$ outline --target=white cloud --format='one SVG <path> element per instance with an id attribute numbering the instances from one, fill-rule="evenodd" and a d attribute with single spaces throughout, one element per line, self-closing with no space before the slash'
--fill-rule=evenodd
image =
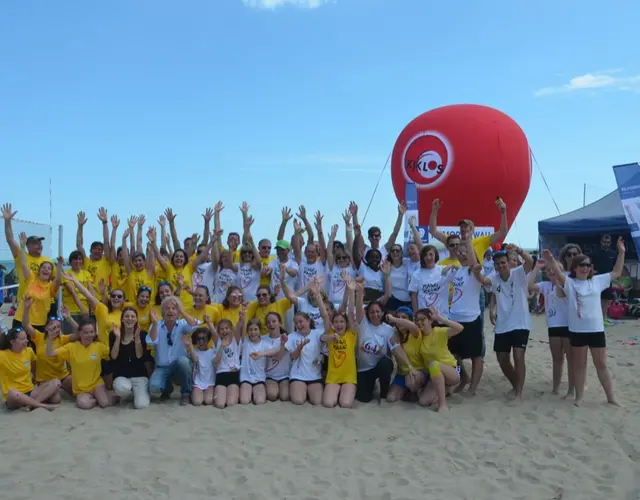
<path id="1" fill-rule="evenodd" d="M 569 83 L 559 86 L 541 88 L 533 94 L 538 97 L 556 94 L 574 92 L 578 91 L 607 89 L 623 91 L 640 92 L 640 75 L 630 76 L 619 75 L 620 70 L 610 70 L 584 74 L 570 79 Z"/>
<path id="2" fill-rule="evenodd" d="M 313 9 L 317 8 L 326 3 L 327 3 L 327 0 L 242 0 L 245 5 L 252 8 L 273 9 L 284 6 L 289 5 L 302 8 Z"/>

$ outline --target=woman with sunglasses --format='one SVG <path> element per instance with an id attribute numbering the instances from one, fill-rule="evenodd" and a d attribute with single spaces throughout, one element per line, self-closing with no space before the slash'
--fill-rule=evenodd
<path id="1" fill-rule="evenodd" d="M 624 267 L 625 249 L 624 240 L 620 237 L 617 243 L 618 256 L 614 268 L 610 273 L 594 275 L 590 257 L 581 254 L 572 258 L 569 277 L 564 275 L 549 250 L 543 250 L 544 257 L 550 268 L 554 270 L 558 278 L 558 295 L 568 297 L 568 321 L 575 388 L 575 406 L 581 406 L 586 379 L 587 355 L 590 350 L 599 380 L 605 392 L 609 404 L 620 406 L 615 395 L 611 375 L 607 365 L 607 357 L 606 338 L 604 330 L 604 320 L 601 309 L 600 296 L 601 292 L 610 287 L 611 281 L 621 276 Z"/>
<path id="2" fill-rule="evenodd" d="M 215 294 L 212 299 L 215 304 L 222 304 L 227 297 L 228 292 L 231 287 L 238 287 L 238 264 L 233 263 L 233 257 L 231 252 L 227 250 L 219 251 L 216 245 L 212 253 L 212 263 L 215 275 Z"/>
<path id="3" fill-rule="evenodd" d="M 37 357 L 35 376 L 36 383 L 43 383 L 55 380 L 59 381 L 62 387 L 68 394 L 72 395 L 72 380 L 64 360 L 48 357 L 46 348 L 47 338 L 51 337 L 54 348 L 58 348 L 77 340 L 75 333 L 62 335 L 62 326 L 65 322 L 69 324 L 69 331 L 76 332 L 78 325 L 64 305 L 62 311 L 64 317 L 49 316 L 45 328 L 41 331 L 36 329 L 31 325 L 30 312 L 33 301 L 32 297 L 26 297 L 22 322 L 24 329 L 34 346 Z M 51 403 L 60 403 L 60 394 L 51 397 Z"/>
<path id="4" fill-rule="evenodd" d="M 401 307 L 411 307 L 411 297 L 409 293 L 409 277 L 410 279 L 408 259 L 403 256 L 403 247 L 398 244 L 392 244 L 389 250 L 388 262 L 390 263 L 390 277 L 392 289 L 391 297 L 385 306 L 388 311 L 394 311 Z"/>
<path id="5" fill-rule="evenodd" d="M 72 390 L 76 400 L 76 405 L 82 409 L 91 409 L 97 406 L 104 408 L 113 404 L 114 398 L 108 392 L 101 374 L 102 370 L 102 361 L 109 359 L 109 349 L 107 345 L 97 340 L 95 324 L 90 320 L 82 318 L 78 325 L 77 340 L 58 348 L 53 348 L 53 340 L 51 336 L 47 336 L 47 355 L 68 363 L 71 369 L 72 385 Z"/>
<path id="6" fill-rule="evenodd" d="M 145 340 L 147 333 L 140 328 L 136 311 L 133 307 L 124 307 L 122 314 L 121 325 L 113 327 L 110 337 L 110 356 L 112 361 L 114 381 L 113 386 L 116 395 L 125 400 L 133 396 L 134 409 L 140 409 L 148 407 L 150 403 L 148 384 L 148 374 L 145 362 L 148 355 Z"/>
<path id="7" fill-rule="evenodd" d="M 437 248 L 432 245 L 425 245 L 420 252 L 420 267 L 412 276 L 408 287 L 411 297 L 411 306 L 414 313 L 422 309 L 426 309 L 434 307 L 441 311 L 444 311 L 443 315 L 448 316 L 449 304 L 449 284 L 447 279 L 443 274 L 444 267 L 438 265 L 439 261 L 439 253 Z"/>
<path id="8" fill-rule="evenodd" d="M 364 241 L 362 237 L 360 225 L 356 225 L 354 228 L 355 239 L 354 237 L 353 259 L 354 265 L 360 277 L 364 278 L 365 288 L 365 293 L 364 302 L 369 303 L 382 298 L 385 289 L 384 285 L 386 273 L 383 273 L 382 268 L 383 264 L 381 251 L 375 248 L 370 248 L 365 252 Z"/>
<path id="9" fill-rule="evenodd" d="M 253 301 L 248 304 L 247 316 L 248 320 L 255 319 L 259 321 L 262 331 L 261 333 L 265 335 L 269 333 L 266 321 L 267 314 L 274 312 L 278 314 L 283 318 L 293 305 L 287 297 L 276 300 L 272 295 L 269 287 L 260 285 L 257 290 L 256 295 L 257 300 Z"/>
<path id="10" fill-rule="evenodd" d="M 327 254 L 328 298 L 333 303 L 335 308 L 339 308 L 343 300 L 347 288 L 345 278 L 353 281 L 357 277 L 357 273 L 351 262 L 351 257 L 343 247 L 338 247 L 334 248 L 334 244 L 338 229 L 338 225 L 332 225 L 330 236 L 327 248 Z"/>
<path id="11" fill-rule="evenodd" d="M 246 301 L 252 300 L 255 295 L 261 280 L 262 263 L 260 254 L 251 234 L 251 227 L 254 222 L 254 218 L 248 215 L 249 205 L 243 201 L 241 208 L 244 229 L 243 238 L 244 243 L 240 250 L 240 262 L 238 265 L 238 282 L 243 291 L 243 294 Z"/>
<path id="12" fill-rule="evenodd" d="M 571 356 L 572 351 L 570 343 L 568 321 L 568 303 L 566 297 L 559 297 L 557 292 L 558 282 L 558 274 L 542 259 L 537 259 L 534 272 L 528 274 L 528 284 L 529 290 L 542 295 L 545 306 L 545 313 L 548 330 L 550 351 L 552 358 L 552 394 L 557 395 L 561 384 L 564 361 L 565 356 L 567 360 L 568 391 L 565 398 L 574 396 L 573 366 Z M 537 273 L 544 269 L 547 280 L 536 283 Z"/>
<path id="13" fill-rule="evenodd" d="M 28 263 L 26 249 L 27 237 L 25 233 L 20 233 L 20 240 L 19 264 L 21 268 L 23 277 L 26 283 L 25 291 L 25 295 L 32 297 L 31 316 L 32 324 L 38 329 L 43 330 L 47 320 L 47 316 L 50 310 L 52 301 L 55 299 L 57 292 L 62 283 L 64 260 L 60 255 L 57 260 L 57 273 L 54 279 L 54 271 L 52 262 L 44 261 L 39 265 L 37 274 L 32 272 Z M 21 318 L 23 314 L 23 300 L 21 300 L 15 315 L 16 318 Z"/>
<path id="14" fill-rule="evenodd" d="M 559 252 L 559 264 L 561 264 L 565 276 L 569 276 L 569 271 L 573 258 L 583 254 L 580 246 L 572 243 L 568 243 L 561 248 Z"/>
<path id="15" fill-rule="evenodd" d="M 52 411 L 57 408 L 59 404 L 47 403 L 52 398 L 60 400 L 59 392 L 60 381 L 55 379 L 33 386 L 33 375 L 36 368 L 36 356 L 34 352 L 28 345 L 29 340 L 26 332 L 21 326 L 9 330 L 6 334 L 0 333 L 0 385 L 2 389 L 2 397 L 8 410 L 13 410 L 25 407 L 29 409 L 42 408 Z"/>
<path id="16" fill-rule="evenodd" d="M 221 320 L 224 319 L 230 321 L 234 328 L 239 322 L 243 308 L 243 294 L 241 288 L 238 286 L 233 285 L 227 288 L 225 299 L 223 300 L 221 304 L 215 304 L 216 313 Z M 243 316 L 243 321 L 244 319 L 246 316 Z"/>

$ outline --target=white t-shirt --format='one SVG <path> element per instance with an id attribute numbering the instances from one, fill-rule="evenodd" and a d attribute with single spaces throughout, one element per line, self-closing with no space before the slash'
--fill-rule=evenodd
<path id="1" fill-rule="evenodd" d="M 453 295 L 449 315 L 449 319 L 455 321 L 464 323 L 473 322 L 480 314 L 479 296 L 482 285 L 473 274 L 469 272 L 469 267 L 465 266 L 457 269 L 451 269 L 447 274 L 447 278 L 453 283 Z"/>
<path id="2" fill-rule="evenodd" d="M 374 271 L 362 261 L 358 270 L 358 275 L 364 278 L 365 282 L 365 288 L 370 289 L 377 290 L 383 292 L 384 290 L 384 283 L 383 274 L 380 270 Z"/>
<path id="3" fill-rule="evenodd" d="M 203 390 L 215 385 L 215 371 L 213 365 L 213 360 L 217 353 L 217 349 L 211 348 L 204 351 L 194 348 L 193 350 L 198 360 L 197 367 L 193 381 L 193 386 Z"/>
<path id="4" fill-rule="evenodd" d="M 372 325 L 365 316 L 360 323 L 358 329 L 358 340 L 359 344 L 357 366 L 357 371 L 361 372 L 370 370 L 376 367 L 379 361 L 382 357 L 387 356 L 388 349 L 394 349 L 390 342 L 395 330 L 390 325 L 383 323 L 377 326 Z"/>
<path id="5" fill-rule="evenodd" d="M 411 299 L 408 290 L 409 284 L 409 279 L 408 266 L 403 262 L 402 266 L 396 267 L 392 265 L 391 266 L 390 278 L 392 287 L 392 296 L 399 301 L 407 302 Z"/>
<path id="6" fill-rule="evenodd" d="M 357 273 L 352 265 L 342 268 L 335 263 L 332 270 L 327 270 L 327 294 L 330 301 L 334 304 L 340 304 L 343 300 L 346 289 L 346 284 L 342 277 L 342 272 L 346 271 L 350 278 L 354 280 L 357 276 Z"/>
<path id="7" fill-rule="evenodd" d="M 271 342 L 265 342 L 263 337 L 256 343 L 252 342 L 248 337 L 245 337 L 242 344 L 242 351 L 240 377 L 241 382 L 255 383 L 264 382 L 266 379 L 266 371 L 267 357 L 261 357 L 255 361 L 250 355 L 253 353 L 264 351 L 270 349 Z"/>
<path id="8" fill-rule="evenodd" d="M 303 257 L 299 266 L 299 273 L 298 288 L 303 288 L 311 282 L 317 277 L 321 280 L 323 280 L 325 275 L 324 272 L 324 266 L 320 260 L 321 259 L 317 259 L 316 262 L 311 264 Z"/>
<path id="9" fill-rule="evenodd" d="M 276 299 L 280 299 L 285 297 L 281 286 L 280 267 L 279 267 L 281 263 L 277 260 L 273 260 L 268 264 L 268 268 L 271 269 L 271 277 L 270 286 L 273 294 L 278 286 L 280 289 Z M 287 273 L 286 280 L 286 285 L 290 290 L 295 291 L 299 275 L 292 276 Z M 286 269 L 290 269 L 299 271 L 299 266 L 293 259 L 289 259 L 286 264 Z"/>
<path id="10" fill-rule="evenodd" d="M 215 293 L 212 299 L 212 303 L 222 303 L 226 297 L 227 289 L 231 286 L 237 286 L 238 282 L 236 272 L 228 268 L 217 271 L 215 278 Z"/>
<path id="11" fill-rule="evenodd" d="M 313 329 L 305 336 L 296 331 L 289 335 L 285 347 L 288 352 L 294 352 L 299 344 L 307 338 L 310 342 L 304 346 L 298 359 L 291 361 L 290 379 L 294 379 L 304 381 L 313 381 L 322 379 L 322 360 L 321 353 L 322 343 L 320 338 L 325 332 L 319 329 Z"/>
<path id="12" fill-rule="evenodd" d="M 600 293 L 610 287 L 611 279 L 611 274 L 607 273 L 593 276 L 590 280 L 579 280 L 568 276 L 564 286 L 564 290 L 568 300 L 568 324 L 570 332 L 577 333 L 595 333 L 604 332 L 604 320 L 602 315 Z"/>
<path id="13" fill-rule="evenodd" d="M 192 287 L 194 290 L 199 286 L 206 286 L 209 292 L 209 297 L 213 299 L 215 292 L 215 286 L 214 282 L 215 278 L 215 273 L 211 262 L 207 262 L 198 265 L 195 271 L 192 276 Z"/>
<path id="14" fill-rule="evenodd" d="M 409 291 L 417 294 L 418 308 L 420 309 L 436 307 L 443 317 L 448 317 L 449 311 L 449 279 L 441 274 L 444 267 L 436 265 L 433 269 L 422 268 L 418 269 L 413 275 L 409 284 Z"/>
<path id="15" fill-rule="evenodd" d="M 493 259 L 484 259 L 483 262 L 483 274 L 488 277 L 493 273 L 495 269 Z"/>
<path id="16" fill-rule="evenodd" d="M 239 285 L 243 292 L 244 301 L 251 301 L 256 300 L 256 295 L 260 282 L 260 271 L 256 270 L 251 264 L 245 263 L 240 263 L 238 266 L 238 279 Z"/>
<path id="17" fill-rule="evenodd" d="M 220 361 L 217 367 L 216 373 L 225 373 L 240 370 L 240 355 L 241 347 L 238 343 L 235 337 L 234 337 L 228 346 L 222 347 L 222 340 L 219 338 L 215 349 L 223 349 Z"/>
<path id="18" fill-rule="evenodd" d="M 566 297 L 558 297 L 557 292 L 557 288 L 551 281 L 545 281 L 538 283 L 539 293 L 543 294 L 547 326 L 550 328 L 559 327 L 568 327 L 568 302 Z"/>
<path id="19" fill-rule="evenodd" d="M 315 322 L 315 328 L 320 330 L 324 332 L 324 323 L 319 309 L 311 304 L 308 299 L 302 297 L 298 297 L 297 310 L 300 312 L 307 313 L 311 319 Z"/>
<path id="20" fill-rule="evenodd" d="M 410 280 L 414 273 L 421 268 L 421 265 L 419 260 L 415 262 L 408 258 L 404 258 L 403 260 L 408 269 L 408 274 L 409 280 Z"/>
<path id="21" fill-rule="evenodd" d="M 290 353 L 286 349 L 281 360 L 279 360 L 274 357 L 268 357 L 266 365 L 266 377 L 267 377 L 276 381 L 280 381 L 289 378 L 291 363 Z M 264 335 L 262 338 L 265 346 L 265 350 L 279 349 L 281 344 L 281 338 L 273 338 L 268 335 Z"/>
<path id="22" fill-rule="evenodd" d="M 388 256 L 387 248 L 383 245 L 376 249 L 380 252 L 382 257 L 382 261 L 387 260 Z M 371 248 L 371 247 L 367 245 L 366 244 L 365 249 L 363 255 L 364 259 Z"/>
<path id="23" fill-rule="evenodd" d="M 511 270 L 508 279 L 504 281 L 497 272 L 491 276 L 492 290 L 496 298 L 497 316 L 495 330 L 496 335 L 517 330 L 531 330 L 531 321 L 528 304 L 528 289 L 527 276 L 523 266 L 519 266 Z"/>

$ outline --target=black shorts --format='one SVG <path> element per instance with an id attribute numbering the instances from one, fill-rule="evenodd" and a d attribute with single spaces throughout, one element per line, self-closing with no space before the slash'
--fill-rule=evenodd
<path id="1" fill-rule="evenodd" d="M 260 385 L 265 385 L 265 381 L 253 383 L 248 381 L 241 381 L 241 385 L 247 384 L 252 386 L 253 387 Z"/>
<path id="2" fill-rule="evenodd" d="M 549 338 L 568 338 L 570 337 L 570 333 L 568 327 L 552 327 L 548 328 L 548 334 Z"/>
<path id="3" fill-rule="evenodd" d="M 513 348 L 519 348 L 526 349 L 528 342 L 529 334 L 529 330 L 519 329 L 499 334 L 495 334 L 494 343 L 494 352 L 499 353 L 510 353 Z"/>
<path id="4" fill-rule="evenodd" d="M 279 384 L 280 382 L 285 381 L 289 382 L 289 378 L 287 377 L 282 378 L 278 380 L 275 379 L 271 377 L 268 377 L 267 376 L 266 381 L 271 381 Z"/>
<path id="5" fill-rule="evenodd" d="M 240 386 L 240 380 L 239 371 L 234 371 L 230 372 L 217 373 L 215 381 L 216 386 L 228 387 L 232 385 Z"/>
<path id="6" fill-rule="evenodd" d="M 322 369 L 322 373 L 326 375 L 326 374 L 328 371 L 329 364 L 329 360 L 328 355 L 324 355 L 323 353 L 322 357 L 323 357 Z"/>
<path id="7" fill-rule="evenodd" d="M 609 287 L 601 292 L 601 299 L 606 300 L 612 300 L 614 296 L 612 287 Z"/>
<path id="8" fill-rule="evenodd" d="M 323 380 L 322 379 L 318 379 L 310 381 L 308 381 L 297 379 L 289 379 L 290 383 L 299 382 L 307 384 L 305 385 L 318 384 L 322 384 L 323 382 Z"/>
<path id="9" fill-rule="evenodd" d="M 572 347 L 606 348 L 606 337 L 604 332 L 586 332 L 578 333 L 570 332 L 570 343 Z"/>
<path id="10" fill-rule="evenodd" d="M 385 311 L 393 312 L 397 311 L 398 308 L 403 307 L 407 307 L 412 308 L 411 301 L 402 301 L 392 296 L 384 306 Z"/>
<path id="11" fill-rule="evenodd" d="M 108 376 L 113 374 L 114 370 L 112 361 L 108 360 L 102 360 L 101 365 L 101 376 Z"/>
<path id="12" fill-rule="evenodd" d="M 449 339 L 448 346 L 451 353 L 459 359 L 482 358 L 485 354 L 485 343 L 482 325 L 482 317 L 478 316 L 473 322 L 461 323 L 464 329 L 457 335 Z"/>

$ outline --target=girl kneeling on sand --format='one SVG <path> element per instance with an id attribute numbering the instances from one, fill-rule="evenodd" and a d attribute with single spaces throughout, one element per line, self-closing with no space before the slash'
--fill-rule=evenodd
<path id="1" fill-rule="evenodd" d="M 198 328 L 191 336 L 187 335 L 183 336 L 182 340 L 186 347 L 187 351 L 193 362 L 193 387 L 191 395 L 191 401 L 194 406 L 208 405 L 212 405 L 214 400 L 215 380 L 216 374 L 215 370 L 216 365 L 220 360 L 220 355 L 221 351 L 214 347 L 210 346 L 214 331 L 217 342 L 217 333 L 208 315 L 204 315 L 203 319 L 207 324 L 208 328 Z M 214 340 L 213 345 L 217 343 Z M 193 345 L 195 342 L 195 349 Z"/>
<path id="2" fill-rule="evenodd" d="M 216 346 L 217 349 L 222 351 L 220 355 L 220 360 L 216 368 L 216 384 L 214 392 L 214 405 L 220 409 L 236 405 L 239 401 L 240 371 L 240 363 L 241 345 L 246 329 L 246 306 L 242 306 L 238 316 L 234 332 L 234 327 L 230 319 L 224 319 L 220 321 L 217 328 L 219 336 Z"/>
<path id="3" fill-rule="evenodd" d="M 289 352 L 285 350 L 279 351 L 276 355 L 267 357 L 266 374 L 266 392 L 268 401 L 275 401 L 279 399 L 283 401 L 289 401 L 289 378 L 291 363 L 291 357 Z M 265 319 L 269 334 L 262 337 L 269 342 L 269 350 L 278 349 L 284 339 L 285 344 L 288 338 L 286 332 L 282 325 L 282 316 L 276 312 L 269 312 Z"/>
<path id="4" fill-rule="evenodd" d="M 53 348 L 53 340 L 51 336 L 47 336 L 47 354 L 67 362 L 71 366 L 72 389 L 75 396 L 77 406 L 82 409 L 90 409 L 98 405 L 103 408 L 109 406 L 114 402 L 108 393 L 101 376 L 102 360 L 109 360 L 109 348 L 103 343 L 96 340 L 96 328 L 94 322 L 82 318 L 78 325 L 77 340 L 57 349 Z"/>
<path id="5" fill-rule="evenodd" d="M 334 312 L 332 321 L 330 320 L 325 309 L 322 310 L 324 315 L 324 324 L 333 326 L 330 334 L 325 334 L 321 337 L 322 341 L 328 343 L 329 349 L 328 369 L 323 397 L 323 406 L 330 408 L 334 407 L 338 404 L 344 408 L 351 408 L 354 402 L 356 391 L 357 375 L 355 349 L 357 345 L 357 337 L 354 313 L 355 295 L 355 282 L 347 278 L 345 282 L 347 287 L 346 313 Z"/>
<path id="6" fill-rule="evenodd" d="M 38 408 L 44 408 L 50 411 L 57 408 L 58 404 L 46 404 L 51 398 L 57 396 L 60 385 L 60 380 L 51 380 L 34 386 L 32 376 L 35 369 L 36 356 L 34 352 L 28 345 L 28 336 L 22 327 L 11 328 L 6 334 L 0 334 L 0 384 L 2 388 L 2 398 L 5 402 L 7 408 L 11 410 L 26 407 L 31 409 Z"/>

